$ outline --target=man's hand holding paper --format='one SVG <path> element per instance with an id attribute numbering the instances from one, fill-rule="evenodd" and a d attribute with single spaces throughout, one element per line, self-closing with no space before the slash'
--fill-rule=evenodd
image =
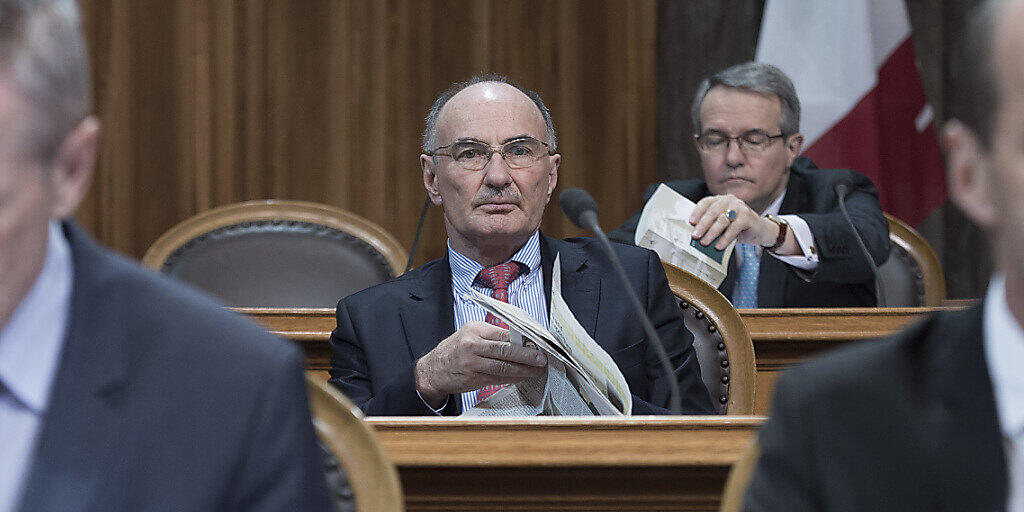
<path id="1" fill-rule="evenodd" d="M 778 236 L 779 230 L 778 225 L 755 212 L 743 201 L 731 194 L 716 196 L 708 196 L 697 202 L 687 220 L 694 227 L 691 236 L 704 246 L 709 246 L 714 242 L 714 248 L 721 251 L 734 242 L 744 243 L 763 247 L 772 245 Z"/>
<path id="2" fill-rule="evenodd" d="M 509 384 L 540 377 L 546 374 L 547 359 L 541 351 L 510 343 L 509 330 L 482 322 L 470 322 L 447 338 L 417 362 L 415 373 L 416 388 L 425 402 L 435 408 L 442 405 L 446 396 L 497 384 Z"/>
<path id="3" fill-rule="evenodd" d="M 720 237 L 717 243 L 711 244 L 728 227 L 717 224 L 719 216 L 725 219 L 727 208 L 722 208 L 725 204 L 702 200 L 703 205 L 698 205 L 664 185 L 660 185 L 644 207 L 635 232 L 635 244 L 655 251 L 663 261 L 687 271 L 716 287 L 720 285 L 727 273 L 728 265 L 735 243 L 735 233 L 732 238 Z"/>

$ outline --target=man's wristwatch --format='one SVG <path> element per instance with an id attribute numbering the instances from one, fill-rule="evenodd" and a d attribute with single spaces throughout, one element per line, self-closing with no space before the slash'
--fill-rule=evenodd
<path id="1" fill-rule="evenodd" d="M 779 226 L 779 231 L 778 235 L 773 245 L 763 248 L 768 251 L 773 251 L 781 247 L 785 241 L 789 226 L 787 221 L 773 214 L 770 214 L 765 217 Z"/>

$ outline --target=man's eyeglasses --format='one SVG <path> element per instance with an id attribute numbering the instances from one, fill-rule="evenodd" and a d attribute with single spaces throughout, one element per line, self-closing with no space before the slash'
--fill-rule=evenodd
<path id="1" fill-rule="evenodd" d="M 697 142 L 698 148 L 705 153 L 719 153 L 725 151 L 728 147 L 730 141 L 735 140 L 741 151 L 755 153 L 761 153 L 771 146 L 775 139 L 784 138 L 786 135 L 782 133 L 775 135 L 769 135 L 763 131 L 759 130 L 751 130 L 735 137 L 730 137 L 720 132 L 710 131 L 695 137 Z"/>
<path id="2" fill-rule="evenodd" d="M 448 145 L 439 147 L 427 155 L 432 156 L 445 156 L 453 159 L 455 163 L 466 170 L 477 171 L 485 167 L 495 152 L 499 153 L 510 168 L 515 169 L 527 168 L 533 165 L 542 157 L 552 155 L 549 144 L 540 141 L 530 136 L 506 142 L 498 146 L 493 146 L 476 141 L 456 141 Z"/>

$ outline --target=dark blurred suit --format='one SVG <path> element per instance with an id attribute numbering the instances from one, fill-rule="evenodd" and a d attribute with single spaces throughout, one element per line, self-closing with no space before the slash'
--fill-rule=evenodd
<path id="1" fill-rule="evenodd" d="M 99 247 L 73 224 L 63 226 L 71 249 L 74 273 L 69 323 L 49 405 L 22 498 L 21 511 L 233 511 L 330 510 L 322 466 L 309 416 L 299 351 L 197 293 L 147 271 Z"/>
<path id="2" fill-rule="evenodd" d="M 817 361 L 794 368 L 779 380 L 771 418 L 759 434 L 763 454 L 748 491 L 746 511 L 776 511 L 1005 511 L 1006 468 L 993 391 L 983 349 L 981 307 L 965 311 L 941 313 L 916 325 L 891 340 L 864 342 Z"/>

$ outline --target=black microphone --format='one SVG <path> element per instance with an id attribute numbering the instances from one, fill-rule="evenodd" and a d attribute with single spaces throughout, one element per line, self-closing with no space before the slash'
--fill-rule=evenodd
<path id="1" fill-rule="evenodd" d="M 559 197 L 559 204 L 563 211 L 572 223 L 577 226 L 592 231 L 599 231 L 600 227 L 598 223 L 597 213 L 598 209 L 596 202 L 587 192 L 579 188 L 570 188 L 563 191 Z"/>
<path id="2" fill-rule="evenodd" d="M 878 307 L 885 307 L 885 299 L 884 284 L 878 269 L 862 238 L 857 230 L 846 208 L 845 202 L 845 198 L 852 186 L 852 181 L 847 178 L 842 178 L 833 186 L 838 198 L 840 209 L 850 229 L 854 235 L 863 254 L 873 273 L 874 277 Z"/>
<path id="3" fill-rule="evenodd" d="M 573 224 L 584 229 L 594 232 L 600 241 L 629 297 L 646 333 L 648 341 L 655 349 L 670 386 L 670 413 L 676 415 L 681 414 L 681 399 L 679 387 L 672 368 L 671 362 L 663 345 L 648 316 L 631 285 L 623 267 L 608 238 L 601 228 L 598 222 L 596 202 L 587 192 L 579 188 L 570 188 L 563 191 L 559 197 L 559 203 L 563 211 Z"/>
<path id="4" fill-rule="evenodd" d="M 414 238 L 411 247 L 406 267 L 403 273 L 407 272 L 412 268 L 416 251 L 420 238 L 424 224 L 431 202 L 429 195 L 425 200 L 422 208 Z"/>

